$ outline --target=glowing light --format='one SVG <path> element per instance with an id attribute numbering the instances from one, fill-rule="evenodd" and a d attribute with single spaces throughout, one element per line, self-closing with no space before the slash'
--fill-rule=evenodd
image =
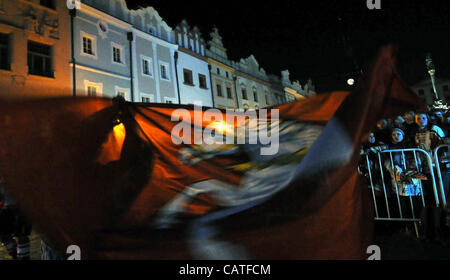
<path id="1" fill-rule="evenodd" d="M 117 125 L 113 128 L 115 138 L 120 141 L 124 141 L 122 140 L 124 139 L 126 134 L 124 125 L 121 123 Z"/>
<path id="2" fill-rule="evenodd" d="M 234 131 L 234 127 L 233 126 L 228 124 L 226 121 L 221 121 L 223 122 L 215 122 L 211 123 L 210 127 L 214 128 L 216 131 L 222 134 L 226 134 L 227 131 Z"/>
<path id="3" fill-rule="evenodd" d="M 355 83 L 354 79 L 351 78 L 347 80 L 347 84 L 350 85 L 354 85 L 354 81 Z"/>
<path id="4" fill-rule="evenodd" d="M 123 145 L 126 133 L 125 128 L 123 124 L 119 124 L 114 126 L 105 143 L 103 143 L 101 151 L 99 156 L 97 162 L 104 165 L 112 161 L 120 160 L 121 152 Z"/>

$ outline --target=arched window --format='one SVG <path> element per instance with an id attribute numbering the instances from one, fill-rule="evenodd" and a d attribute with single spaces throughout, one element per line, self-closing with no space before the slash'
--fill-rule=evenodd
<path id="1" fill-rule="evenodd" d="M 258 96 L 256 88 L 254 86 L 253 90 L 254 102 L 258 102 Z"/>

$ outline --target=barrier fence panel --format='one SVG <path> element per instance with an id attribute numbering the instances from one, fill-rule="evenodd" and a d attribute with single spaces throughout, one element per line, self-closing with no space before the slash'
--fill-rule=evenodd
<path id="1" fill-rule="evenodd" d="M 420 211 L 427 206 L 434 206 L 438 207 L 446 204 L 441 173 L 438 164 L 434 165 L 432 158 L 428 152 L 422 149 L 396 149 L 394 150 L 387 150 L 364 154 L 365 158 L 364 164 L 367 170 L 364 170 L 360 165 L 359 172 L 367 177 L 374 204 L 375 216 L 375 220 L 386 221 L 393 221 L 414 222 L 415 230 L 418 238 L 418 230 L 417 223 L 421 221 L 420 216 Z M 435 176 L 435 166 L 439 176 Z"/>
<path id="2" fill-rule="evenodd" d="M 436 148 L 433 153 L 434 157 L 434 161 L 436 166 L 437 180 L 439 185 L 440 193 L 442 203 L 441 203 L 444 208 L 447 208 L 447 202 L 448 188 L 450 176 L 449 170 L 450 164 L 450 145 L 441 145 Z"/>

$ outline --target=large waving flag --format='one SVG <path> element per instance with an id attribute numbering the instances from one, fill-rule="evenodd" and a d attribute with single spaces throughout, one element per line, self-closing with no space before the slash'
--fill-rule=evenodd
<path id="1" fill-rule="evenodd" d="M 383 49 L 372 67 L 362 79 L 354 92 L 332 92 L 265 110 L 242 113 L 185 106 L 129 103 L 97 98 L 72 98 L 2 103 L 0 107 L 0 168 L 9 190 L 21 207 L 50 243 L 63 253 L 69 245 L 79 245 L 83 259 L 366 259 L 366 248 L 370 245 L 373 216 L 367 189 L 361 185 L 356 171 L 360 145 L 378 119 L 398 114 L 421 105 L 414 94 L 401 82 L 395 69 L 393 47 Z"/>

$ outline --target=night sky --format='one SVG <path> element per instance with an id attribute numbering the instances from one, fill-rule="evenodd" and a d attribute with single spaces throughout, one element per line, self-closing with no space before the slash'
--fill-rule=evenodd
<path id="1" fill-rule="evenodd" d="M 450 45 L 450 1 L 388 0 L 381 0 L 381 10 L 369 10 L 366 5 L 367 0 L 321 0 L 299 1 L 284 0 L 272 1 L 238 1 L 234 0 L 220 1 L 207 1 L 127 0 L 129 8 L 133 9 L 139 6 L 153 6 L 164 20 L 173 28 L 184 18 L 193 26 L 199 27 L 205 39 L 209 41 L 209 34 L 214 26 L 218 27 L 230 59 L 236 61 L 254 54 L 261 67 L 268 73 L 279 75 L 281 70 L 289 69 L 291 81 L 299 80 L 303 85 L 308 78 L 312 78 L 318 92 L 347 89 L 346 81 L 353 73 L 365 68 L 375 56 L 380 47 L 391 42 L 399 47 L 399 70 L 405 82 L 412 84 L 426 77 L 425 54 L 431 52 L 436 68 L 436 77 L 450 78 Z"/>

